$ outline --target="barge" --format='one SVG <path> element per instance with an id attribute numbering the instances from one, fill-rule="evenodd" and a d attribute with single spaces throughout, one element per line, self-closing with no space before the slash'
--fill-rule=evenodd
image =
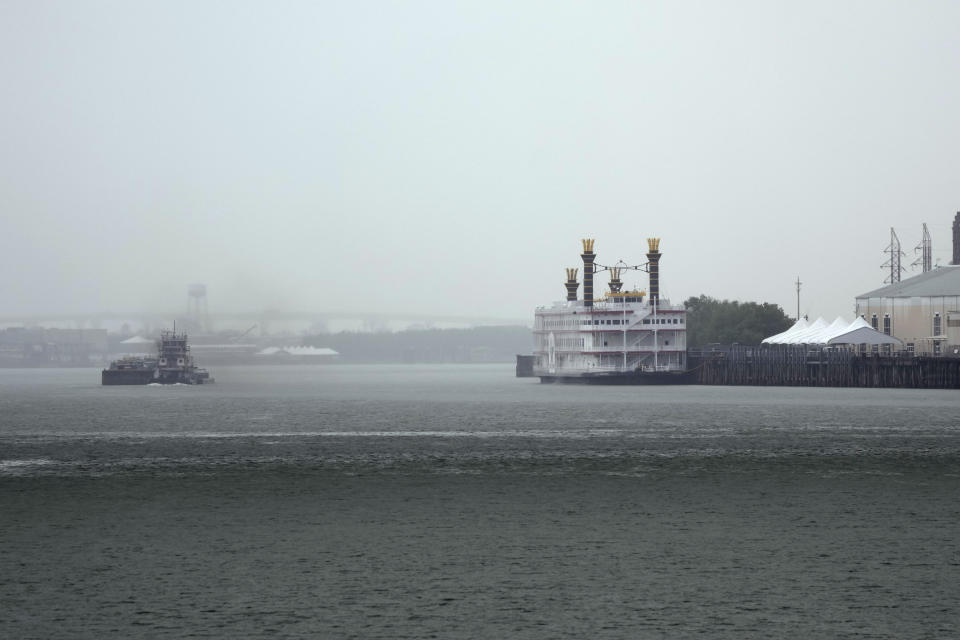
<path id="1" fill-rule="evenodd" d="M 163 330 L 158 343 L 158 352 L 156 357 L 125 357 L 115 361 L 106 369 L 102 369 L 102 385 L 144 385 L 153 383 L 164 384 L 188 384 L 193 385 L 214 383 L 214 380 L 206 369 L 198 367 L 190 353 L 186 333 Z"/>

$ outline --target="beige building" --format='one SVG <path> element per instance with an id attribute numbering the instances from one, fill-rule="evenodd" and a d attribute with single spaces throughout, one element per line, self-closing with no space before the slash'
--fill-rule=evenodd
<path id="1" fill-rule="evenodd" d="M 877 330 L 902 340 L 906 349 L 919 353 L 960 355 L 960 266 L 944 266 L 857 296 L 856 301 L 856 312 Z"/>

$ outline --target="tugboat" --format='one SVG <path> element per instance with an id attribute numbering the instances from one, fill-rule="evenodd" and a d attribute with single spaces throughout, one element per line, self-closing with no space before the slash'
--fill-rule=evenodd
<path id="1" fill-rule="evenodd" d="M 112 362 L 109 368 L 102 370 L 102 385 L 144 385 L 153 383 L 166 384 L 187 384 L 194 385 L 214 383 L 207 370 L 196 366 L 193 358 L 190 354 L 186 333 L 178 333 L 174 330 L 163 330 L 158 345 L 158 355 L 154 357 L 126 357 Z"/>

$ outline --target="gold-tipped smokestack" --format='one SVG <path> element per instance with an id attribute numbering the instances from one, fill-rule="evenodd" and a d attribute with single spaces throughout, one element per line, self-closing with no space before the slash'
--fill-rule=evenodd
<path id="1" fill-rule="evenodd" d="M 648 259 L 649 287 L 649 301 L 651 306 L 657 305 L 659 298 L 659 260 L 662 255 L 659 250 L 660 238 L 647 238 L 649 252 L 645 255 Z"/>
<path id="2" fill-rule="evenodd" d="M 593 251 L 594 243 L 594 239 L 582 239 L 583 251 L 581 255 L 584 265 L 584 281 L 583 285 L 584 295 L 584 306 L 591 309 L 593 305 L 593 279 L 595 255 Z"/>
<path id="3" fill-rule="evenodd" d="M 620 276 L 622 269 L 621 267 L 612 267 L 609 269 L 610 273 L 610 278 L 609 285 L 611 293 L 620 293 L 622 286 L 622 281 L 620 280 Z"/>
<path id="4" fill-rule="evenodd" d="M 565 284 L 567 292 L 567 301 L 577 301 L 577 291 L 579 284 L 577 280 L 578 268 L 566 268 L 567 280 Z"/>

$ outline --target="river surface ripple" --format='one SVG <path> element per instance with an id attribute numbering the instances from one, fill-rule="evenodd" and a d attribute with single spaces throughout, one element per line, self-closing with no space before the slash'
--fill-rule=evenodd
<path id="1" fill-rule="evenodd" d="M 783 388 L 554 386 L 514 377 L 506 365 L 352 366 L 217 368 L 217 385 L 194 387 L 100 387 L 98 370 L 0 370 L 0 638 L 168 637 L 489 638 L 783 637 L 885 638 L 960 637 L 960 394 L 950 391 Z"/>

